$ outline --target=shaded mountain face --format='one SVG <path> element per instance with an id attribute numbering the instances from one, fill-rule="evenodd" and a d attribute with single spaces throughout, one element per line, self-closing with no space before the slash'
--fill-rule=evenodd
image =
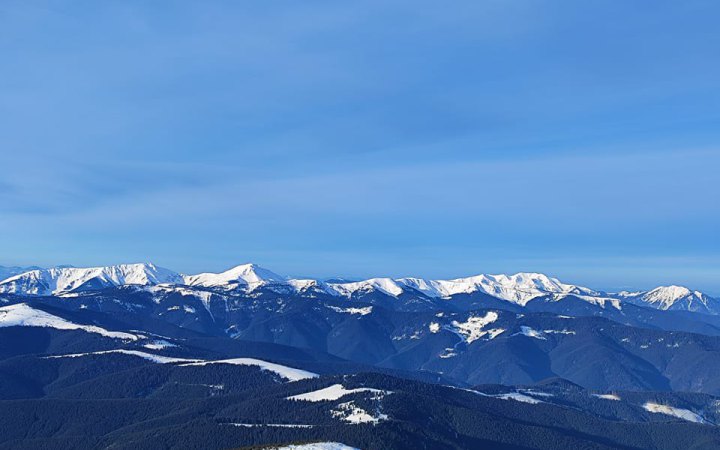
<path id="1" fill-rule="evenodd" d="M 0 446 L 8 448 L 155 448 L 174 447 L 223 448 L 276 445 L 303 442 L 334 442 L 362 449 L 473 448 L 659 448 L 711 448 L 720 444 L 718 398 L 707 394 L 664 391 L 589 390 L 559 377 L 513 385 L 449 386 L 447 379 L 410 379 L 413 374 L 353 363 L 321 352 L 191 332 L 181 328 L 166 328 L 166 335 L 124 327 L 116 317 L 86 310 L 72 311 L 40 303 L 3 306 L 0 315 L 0 421 L 3 425 Z M 430 334 L 445 339 L 451 334 L 462 336 L 469 346 L 502 339 L 492 331 L 504 326 L 514 331 L 510 313 L 487 311 L 460 321 L 460 315 L 437 318 Z M 553 370 L 531 346 L 554 335 L 573 336 L 540 329 L 538 316 L 521 326 L 503 346 L 522 348 L 538 371 Z M 588 318 L 613 338 L 612 321 Z M 366 319 L 374 314 L 374 309 L 340 313 Z M 528 359 L 514 361 L 513 367 L 527 371 Z M 579 368 L 588 363 L 575 360 L 570 364 Z M 556 326 L 571 319 L 554 318 Z M 474 357 L 493 358 L 490 352 Z"/>
<path id="2" fill-rule="evenodd" d="M 427 372 L 461 386 L 485 383 L 517 384 L 532 383 L 551 377 L 561 377 L 588 389 L 720 392 L 715 376 L 720 354 L 720 326 L 714 316 L 703 316 L 704 322 L 680 315 L 701 316 L 693 313 L 654 310 L 630 304 L 594 304 L 572 296 L 560 300 L 545 297 L 533 300 L 524 307 L 508 303 L 510 309 L 480 307 L 467 300 L 464 309 L 442 308 L 453 303 L 425 303 L 417 310 L 392 309 L 404 298 L 379 295 L 369 302 L 319 294 L 312 298 L 260 288 L 250 292 L 219 292 L 167 285 L 150 287 L 124 287 L 81 292 L 65 297 L 23 297 L 6 297 L 9 305 L 0 308 L 0 327 L 43 327 L 86 330 L 98 326 L 108 333 L 136 334 L 134 330 L 145 330 L 158 335 L 177 336 L 182 332 L 235 341 L 264 343 L 304 349 L 366 366 L 408 372 Z M 91 325 L 80 327 L 43 315 L 42 310 L 49 307 L 64 313 L 70 312 Z"/>

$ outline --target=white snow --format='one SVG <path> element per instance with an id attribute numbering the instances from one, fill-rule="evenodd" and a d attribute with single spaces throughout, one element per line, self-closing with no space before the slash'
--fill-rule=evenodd
<path id="1" fill-rule="evenodd" d="M 209 361 L 200 361 L 183 364 L 181 366 L 202 366 L 210 364 L 225 364 L 249 366 L 257 366 L 264 370 L 272 372 L 290 381 L 296 381 L 311 378 L 315 378 L 319 376 L 318 374 L 303 370 L 289 367 L 252 358 L 234 358 L 230 359 Z"/>
<path id="2" fill-rule="evenodd" d="M 157 355 L 135 350 L 117 349 L 113 350 L 85 353 L 58 355 L 54 355 L 47 358 L 70 358 L 87 356 L 92 355 L 103 355 L 116 353 L 129 355 L 139 357 L 157 363 L 165 364 L 172 363 L 178 363 L 180 367 L 199 366 L 203 366 L 211 364 L 225 364 L 249 366 L 256 366 L 263 370 L 272 372 L 290 381 L 296 381 L 305 379 L 318 377 L 319 375 L 314 373 L 252 358 L 238 358 L 222 360 L 204 360 L 170 357 Z"/>
<path id="3" fill-rule="evenodd" d="M 533 329 L 533 328 L 526 326 L 521 326 L 521 332 L 516 334 L 521 334 L 527 337 L 529 337 L 541 340 L 546 340 L 546 339 L 543 335 L 543 333 Z"/>
<path id="4" fill-rule="evenodd" d="M 137 357 L 161 364 L 186 363 L 193 363 L 201 360 L 199 360 L 162 356 L 134 350 L 117 349 L 113 350 L 83 353 L 59 355 L 54 355 L 45 357 L 49 359 L 64 358 L 73 358 L 97 355 L 119 354 L 123 354 Z"/>
<path id="5" fill-rule="evenodd" d="M 113 339 L 134 340 L 144 338 L 144 336 L 122 332 L 110 331 L 100 327 L 91 325 L 76 324 L 60 317 L 53 315 L 41 310 L 33 308 L 24 303 L 21 303 L 0 308 L 0 327 L 22 326 L 54 328 L 60 330 L 80 330 L 91 333 L 99 334 Z"/>
<path id="6" fill-rule="evenodd" d="M 349 296 L 357 292 L 362 292 L 379 291 L 391 296 L 396 297 L 403 293 L 404 291 L 398 281 L 388 278 L 375 278 L 358 282 L 344 283 L 328 283 L 327 286 L 338 295 Z"/>
<path id="7" fill-rule="evenodd" d="M 489 311 L 483 316 L 471 316 L 464 322 L 452 321 L 451 325 L 445 328 L 457 334 L 469 344 L 487 335 L 489 339 L 493 339 L 506 330 L 499 328 L 485 329 L 486 326 L 496 321 L 499 317 L 497 313 L 493 311 Z"/>
<path id="8" fill-rule="evenodd" d="M 370 306 L 358 308 L 343 308 L 327 305 L 328 308 L 339 313 L 356 314 L 363 316 L 371 313 L 374 307 Z"/>
<path id="9" fill-rule="evenodd" d="M 503 400 L 511 400 L 531 404 L 545 403 L 529 395 L 534 395 L 544 397 L 552 397 L 552 395 L 550 394 L 528 390 L 523 391 L 526 393 L 513 392 L 498 394 L 487 394 L 479 391 L 451 386 L 445 386 L 473 393 L 485 397 L 495 398 Z"/>
<path id="10" fill-rule="evenodd" d="M 166 294 L 171 293 L 177 293 L 184 297 L 193 297 L 199 299 L 207 309 L 213 295 L 221 295 L 219 294 L 196 288 L 189 288 L 185 286 L 162 284 L 163 285 L 154 286 L 147 288 L 147 291 L 153 293 L 162 293 Z M 182 309 L 187 313 L 194 313 L 197 311 L 193 307 L 186 305 L 182 305 Z M 169 311 L 181 310 L 181 306 L 173 306 L 166 309 Z"/>
<path id="11" fill-rule="evenodd" d="M 571 330 L 564 329 L 562 330 L 554 330 L 550 329 L 548 330 L 543 330 L 543 333 L 548 334 L 554 334 L 571 335 L 575 335 L 576 333 L 575 331 Z"/>
<path id="12" fill-rule="evenodd" d="M 376 424 L 377 423 L 384 420 L 388 420 L 388 416 L 379 412 L 374 416 L 365 410 L 357 406 L 352 401 L 350 402 L 342 403 L 337 406 L 337 409 L 331 411 L 332 416 L 353 424 L 370 423 Z"/>
<path id="13" fill-rule="evenodd" d="M 254 264 L 243 264 L 220 273 L 202 273 L 194 275 L 184 275 L 184 283 L 190 286 L 217 287 L 228 287 L 243 286 L 252 289 L 269 282 L 284 282 L 285 278 L 267 269 L 265 269 Z"/>
<path id="14" fill-rule="evenodd" d="M 457 353 L 456 353 L 454 348 L 445 348 L 444 353 L 440 354 L 439 357 L 443 359 L 451 358 L 457 356 Z"/>
<path id="15" fill-rule="evenodd" d="M 720 300 L 682 286 L 661 286 L 649 291 L 623 292 L 615 294 L 606 294 L 584 287 L 565 283 L 541 273 L 489 274 L 446 280 L 433 280 L 418 278 L 372 278 L 364 281 L 328 283 L 312 279 L 289 279 L 254 264 L 244 264 L 219 273 L 203 273 L 192 275 L 184 275 L 146 263 L 87 268 L 59 267 L 47 269 L 30 268 L 22 273 L 16 273 L 16 268 L 6 273 L 9 277 L 0 281 L 0 293 L 32 295 L 55 295 L 65 297 L 79 295 L 75 291 L 83 287 L 90 289 L 129 285 L 161 288 L 200 298 L 208 310 L 212 292 L 197 290 L 192 287 L 230 289 L 243 286 L 249 292 L 263 285 L 278 292 L 303 292 L 313 288 L 331 295 L 349 297 L 356 293 L 382 292 L 395 298 L 406 292 L 419 292 L 432 298 L 448 298 L 457 294 L 482 293 L 523 306 L 533 299 L 546 296 L 557 302 L 570 295 L 604 308 L 609 306 L 620 310 L 625 301 L 665 310 L 669 309 L 720 314 Z"/>
<path id="16" fill-rule="evenodd" d="M 664 310 L 668 309 L 720 314 L 720 300 L 681 286 L 661 286 L 649 291 L 625 292 L 606 294 L 584 287 L 565 283 L 541 273 L 488 274 L 445 280 L 433 280 L 418 278 L 372 278 L 364 281 L 328 283 L 312 279 L 289 279 L 254 264 L 244 264 L 219 273 L 203 273 L 192 275 L 184 275 L 146 263 L 87 268 L 61 267 L 28 270 L 21 273 L 7 272 L 14 275 L 0 281 L 0 293 L 32 295 L 55 295 L 63 297 L 76 296 L 82 287 L 90 289 L 129 285 L 159 288 L 200 298 L 209 310 L 210 295 L 222 295 L 196 288 L 231 289 L 242 287 L 249 292 L 263 285 L 280 293 L 303 292 L 314 289 L 331 295 L 349 297 L 356 293 L 382 292 L 395 298 L 405 293 L 419 292 L 433 298 L 448 298 L 457 294 L 482 293 L 523 306 L 533 299 L 546 296 L 557 302 L 570 295 L 604 308 L 609 306 L 621 310 L 623 302 L 631 302 Z"/>
<path id="17" fill-rule="evenodd" d="M 283 447 L 267 447 L 267 450 L 361 450 L 356 448 L 348 446 L 344 444 L 335 442 L 319 442 L 317 443 L 304 444 L 281 446 Z"/>
<path id="18" fill-rule="evenodd" d="M 159 339 L 157 340 L 151 341 L 145 344 L 143 344 L 143 347 L 153 350 L 161 350 L 166 348 L 175 347 L 176 347 L 176 345 L 165 340 Z"/>
<path id="19" fill-rule="evenodd" d="M 618 295 L 625 295 L 630 300 L 662 310 L 684 310 L 697 312 L 714 313 L 720 313 L 720 308 L 717 299 L 713 299 L 701 292 L 697 291 L 692 291 L 685 287 L 672 285 L 670 286 L 661 286 L 644 293 L 622 293 Z"/>
<path id="20" fill-rule="evenodd" d="M 369 292 L 375 290 L 397 297 L 408 290 L 420 292 L 430 297 L 441 298 L 446 298 L 456 294 L 482 292 L 498 298 L 522 305 L 534 298 L 551 294 L 599 296 L 599 293 L 590 289 L 573 285 L 564 284 L 558 280 L 539 273 L 518 273 L 513 275 L 489 275 L 483 274 L 466 278 L 461 278 L 449 280 L 429 280 L 417 278 L 402 278 L 398 279 L 384 278 L 376 278 L 350 283 L 331 283 L 327 285 L 338 295 L 349 296 L 356 292 Z"/>
<path id="21" fill-rule="evenodd" d="M 704 418 L 696 413 L 689 410 L 651 402 L 646 402 L 643 406 L 644 409 L 650 412 L 663 414 L 675 417 L 684 420 L 697 423 L 704 423 L 706 422 Z"/>
<path id="22" fill-rule="evenodd" d="M 272 423 L 266 424 L 241 423 L 229 423 L 229 425 L 240 427 L 254 428 L 257 427 L 267 427 L 290 428 L 312 428 L 316 425 L 304 424 L 276 424 Z"/>
<path id="23" fill-rule="evenodd" d="M 492 397 L 505 400 L 512 400 L 525 403 L 534 404 L 544 403 L 539 400 L 524 394 L 515 392 L 513 393 L 507 393 L 495 395 L 490 396 Z"/>
<path id="24" fill-rule="evenodd" d="M 17 275 L 4 280 L 0 284 L 0 293 L 11 293 L 29 295 L 42 295 L 59 294 L 77 289 L 90 282 L 95 287 L 108 287 L 126 285 L 135 285 L 146 286 L 164 283 L 181 283 L 182 279 L 179 274 L 156 266 L 150 263 L 141 263 L 139 264 L 125 264 L 103 267 L 78 268 L 72 267 L 60 267 L 34 270 Z"/>
<path id="25" fill-rule="evenodd" d="M 591 394 L 595 397 L 606 400 L 619 401 L 622 399 L 617 395 L 615 394 Z"/>
<path id="26" fill-rule="evenodd" d="M 365 388 L 347 389 L 340 384 L 335 384 L 333 385 L 319 390 L 293 396 L 286 398 L 289 400 L 294 400 L 314 402 L 323 401 L 331 401 L 336 400 L 344 396 L 352 394 L 365 392 L 372 393 L 374 398 L 377 398 L 391 393 L 392 392 L 370 388 Z"/>
<path id="27" fill-rule="evenodd" d="M 520 391 L 522 394 L 526 394 L 531 396 L 540 397 L 554 397 L 554 395 L 549 393 L 537 391 L 530 389 L 525 389 Z"/>
<path id="28" fill-rule="evenodd" d="M 431 322 L 429 326 L 429 329 L 431 333 L 438 333 L 440 330 L 440 324 L 435 322 Z"/>

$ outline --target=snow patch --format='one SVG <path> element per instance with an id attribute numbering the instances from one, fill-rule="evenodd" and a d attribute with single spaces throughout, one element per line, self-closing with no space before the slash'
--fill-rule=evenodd
<path id="1" fill-rule="evenodd" d="M 571 330 L 564 329 L 562 330 L 543 330 L 543 333 L 550 334 L 554 334 L 571 335 L 575 335 L 576 333 L 575 331 Z"/>
<path id="2" fill-rule="evenodd" d="M 543 335 L 543 333 L 533 329 L 533 328 L 526 326 L 520 326 L 521 330 L 520 333 L 515 333 L 518 334 L 524 335 L 524 336 L 541 340 L 546 340 L 546 339 Z"/>
<path id="3" fill-rule="evenodd" d="M 370 306 L 359 308 L 355 308 L 351 307 L 347 308 L 342 308 L 328 305 L 327 307 L 332 310 L 339 313 L 357 314 L 363 316 L 371 313 L 374 307 Z"/>
<path id="4" fill-rule="evenodd" d="M 595 397 L 606 400 L 619 401 L 622 399 L 617 395 L 615 394 L 591 394 Z"/>
<path id="5" fill-rule="evenodd" d="M 643 406 L 644 409 L 650 412 L 663 414 L 667 415 L 691 422 L 698 423 L 706 423 L 706 420 L 701 416 L 694 412 L 689 410 L 651 402 L 646 402 Z"/>
<path id="6" fill-rule="evenodd" d="M 153 350 L 161 350 L 166 348 L 177 347 L 176 345 L 165 340 L 154 340 L 142 345 L 144 346 L 142 347 Z"/>
<path id="7" fill-rule="evenodd" d="M 512 400 L 525 403 L 532 404 L 536 404 L 543 403 L 542 401 L 521 393 L 513 392 L 515 393 L 507 393 L 495 395 L 490 396 L 492 397 L 504 400 Z"/>
<path id="8" fill-rule="evenodd" d="M 251 428 L 260 427 L 266 427 L 289 428 L 312 428 L 316 425 L 304 424 L 276 424 L 272 423 L 268 424 L 239 423 L 228 423 L 228 425 Z"/>
<path id="9" fill-rule="evenodd" d="M 350 402 L 342 403 L 337 406 L 337 409 L 331 411 L 332 416 L 353 424 L 370 423 L 376 424 L 377 423 L 384 420 L 388 420 L 388 416 L 384 414 L 377 412 L 375 416 L 371 415 L 370 413 L 356 405 L 352 401 Z"/>
<path id="10" fill-rule="evenodd" d="M 491 339 L 505 331 L 504 329 L 499 329 L 485 330 L 484 327 L 491 323 L 495 322 L 499 317 L 497 313 L 492 310 L 481 317 L 475 316 L 471 316 L 464 322 L 452 321 L 452 327 L 450 330 L 462 336 L 467 343 L 469 344 L 477 340 L 486 335 L 490 335 Z"/>
<path id="11" fill-rule="evenodd" d="M 380 398 L 392 392 L 388 391 L 369 388 L 365 388 L 347 389 L 340 384 L 336 384 L 319 390 L 293 396 L 286 398 L 290 400 L 307 401 L 311 402 L 326 401 L 331 401 L 336 400 L 344 396 L 357 393 L 362 393 L 367 392 L 373 394 L 373 398 Z"/>
<path id="12" fill-rule="evenodd" d="M 356 448 L 348 446 L 344 444 L 335 442 L 317 442 L 319 443 L 304 444 L 294 445 L 290 445 L 279 447 L 267 447 L 266 450 L 361 450 Z"/>

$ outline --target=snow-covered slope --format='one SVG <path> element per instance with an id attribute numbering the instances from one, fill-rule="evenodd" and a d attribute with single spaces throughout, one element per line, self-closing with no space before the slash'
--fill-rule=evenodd
<path id="1" fill-rule="evenodd" d="M 30 295 L 49 295 L 80 290 L 99 289 L 116 286 L 129 285 L 140 285 L 144 286 L 165 283 L 182 283 L 183 279 L 180 275 L 167 269 L 160 268 L 150 263 L 139 263 L 137 264 L 124 264 L 111 266 L 86 268 L 62 267 L 34 270 L 11 277 L 0 282 L 0 293 L 8 293 Z"/>
<path id="2" fill-rule="evenodd" d="M 269 283 L 285 283 L 285 278 L 267 269 L 265 269 L 254 264 L 243 264 L 220 273 L 202 273 L 194 275 L 188 275 L 184 276 L 184 283 L 190 286 L 233 288 L 240 286 L 252 288 Z"/>
<path id="3" fill-rule="evenodd" d="M 691 290 L 685 287 L 672 285 L 670 286 L 661 286 L 649 291 L 639 292 L 623 292 L 616 294 L 618 298 L 643 306 L 648 306 L 662 310 L 679 310 L 712 314 L 716 314 L 720 313 L 720 301 L 701 292 Z"/>
<path id="4" fill-rule="evenodd" d="M 63 318 L 53 315 L 41 310 L 33 308 L 26 304 L 21 303 L 0 308 L 0 328 L 11 327 L 41 327 L 52 328 L 60 330 L 81 330 L 90 333 L 99 334 L 110 338 L 134 341 L 145 337 L 141 335 L 107 330 L 98 326 L 78 324 L 69 321 Z"/>
<path id="5" fill-rule="evenodd" d="M 14 266 L 0 266 L 0 283 L 6 279 L 22 273 L 24 273 L 33 270 L 38 270 L 42 268 L 35 266 L 26 267 Z"/>

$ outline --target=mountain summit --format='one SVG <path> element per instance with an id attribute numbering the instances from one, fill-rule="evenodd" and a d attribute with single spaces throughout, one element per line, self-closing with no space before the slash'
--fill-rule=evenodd
<path id="1" fill-rule="evenodd" d="M 285 278 L 269 270 L 252 263 L 239 265 L 221 273 L 202 273 L 195 275 L 185 275 L 184 280 L 185 284 L 191 286 L 213 287 L 252 286 L 258 285 L 267 282 L 283 282 Z"/>
<path id="2" fill-rule="evenodd" d="M 711 297 L 699 291 L 693 291 L 686 287 L 682 286 L 670 285 L 672 286 L 661 286 L 645 292 L 623 292 L 618 294 L 619 297 L 637 304 L 650 306 L 657 309 L 664 310 L 680 310 L 713 314 L 720 314 L 720 300 Z"/>

